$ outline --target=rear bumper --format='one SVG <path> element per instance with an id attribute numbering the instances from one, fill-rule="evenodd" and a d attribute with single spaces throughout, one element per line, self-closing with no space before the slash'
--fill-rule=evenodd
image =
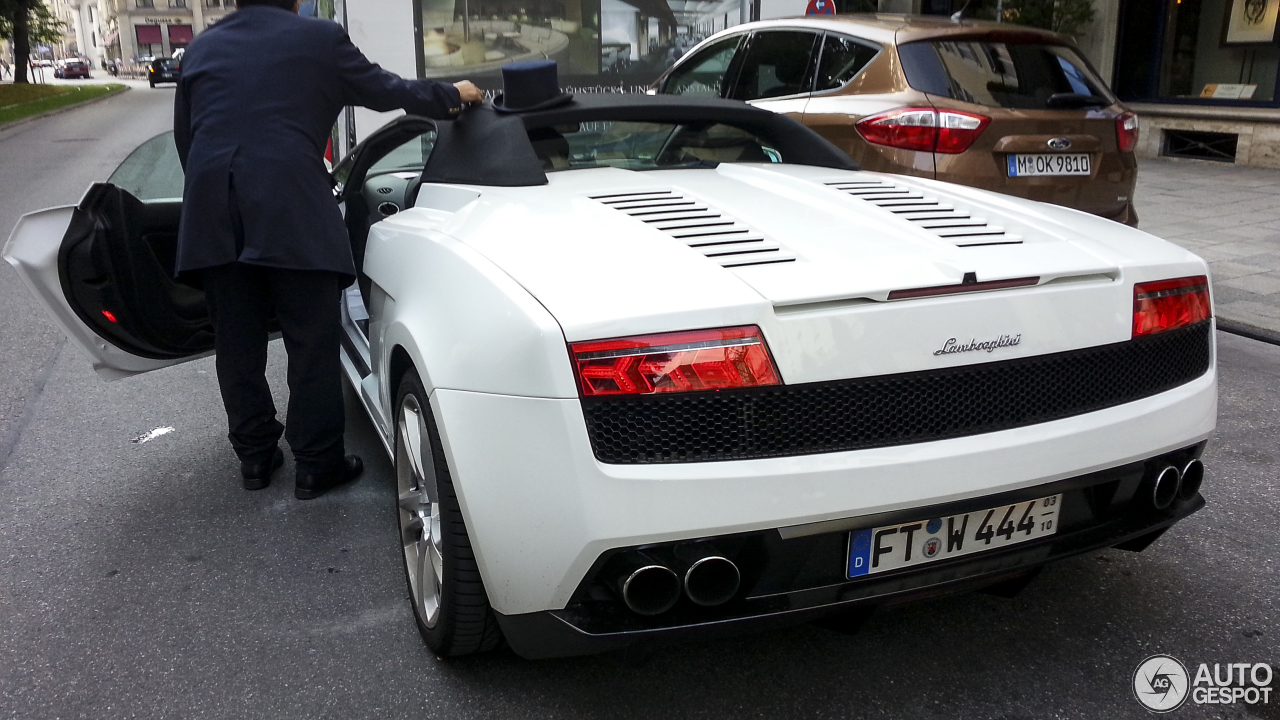
<path id="1" fill-rule="evenodd" d="M 601 653 L 640 644 L 654 644 L 724 636 L 798 624 L 858 608 L 897 603 L 943 594 L 973 590 L 1025 574 L 1053 562 L 1108 547 L 1130 544 L 1130 549 L 1142 549 L 1171 526 L 1205 506 L 1203 498 L 1197 494 L 1162 511 L 1141 507 L 1103 521 L 1088 523 L 1043 540 L 911 569 L 787 592 L 766 593 L 736 601 L 714 616 L 707 610 L 697 609 L 658 625 L 622 612 L 602 614 L 579 602 L 563 610 L 497 616 L 508 643 L 517 654 L 532 659 Z M 1092 487 L 1099 478 L 1115 477 L 1115 472 L 1090 474 L 1033 490 L 1044 495 L 1070 484 Z M 954 513 L 954 503 L 920 510 L 920 519 Z M 982 501 L 995 506 L 1010 498 L 995 496 Z M 1198 456 L 1203 444 L 1192 451 Z"/>
<path id="2" fill-rule="evenodd" d="M 1163 393 L 1096 412 L 1030 426 L 941 441 L 824 454 L 731 461 L 650 465 L 610 465 L 594 457 L 579 400 L 517 397 L 442 389 L 432 392 L 431 401 L 480 570 L 493 610 L 510 617 L 567 609 L 601 557 L 614 549 L 850 521 L 1040 488 L 1047 484 L 1117 468 L 1195 445 L 1212 435 L 1216 412 L 1216 374 L 1212 368 L 1200 378 Z"/>

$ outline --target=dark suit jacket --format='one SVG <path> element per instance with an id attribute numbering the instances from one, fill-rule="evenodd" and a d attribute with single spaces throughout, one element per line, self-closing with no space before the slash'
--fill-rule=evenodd
<path id="1" fill-rule="evenodd" d="M 414 114 L 444 119 L 460 112 L 459 92 L 451 85 L 427 80 L 406 80 L 368 61 L 335 22 L 302 17 L 275 7 L 255 5 L 236 11 L 197 37 L 185 53 L 175 103 L 174 138 L 186 174 L 176 267 L 179 273 L 238 261 L 263 266 L 356 274 L 348 238 L 323 160 L 326 142 L 342 107 L 357 104 L 378 111 L 402 109 Z M 236 224 L 243 224 L 243 246 L 238 241 Z"/>

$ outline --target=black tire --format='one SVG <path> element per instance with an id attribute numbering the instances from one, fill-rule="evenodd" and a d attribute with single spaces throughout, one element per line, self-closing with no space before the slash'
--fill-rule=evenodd
<path id="1" fill-rule="evenodd" d="M 156 83 L 154 81 L 150 81 L 149 84 L 152 89 L 153 89 L 156 87 Z"/>
<path id="2" fill-rule="evenodd" d="M 416 371 L 409 369 L 398 385 L 393 422 L 395 431 L 395 466 L 397 478 L 397 510 L 407 584 L 417 626 L 427 646 L 440 657 L 454 657 L 492 650 L 500 644 L 502 637 L 480 575 L 426 393 Z M 418 588 L 427 580 L 420 571 L 415 585 L 415 564 L 421 567 L 423 546 L 431 541 L 420 531 L 414 541 L 415 516 L 421 521 L 422 492 L 412 498 L 414 481 L 405 482 L 406 475 L 417 478 L 409 460 L 413 442 L 405 439 L 414 412 L 421 423 L 417 442 L 420 448 L 422 430 L 429 440 L 430 462 L 418 451 L 423 474 L 434 471 L 436 501 L 430 504 L 438 507 L 438 521 L 440 571 L 434 618 L 430 617 Z M 436 524 L 429 521 L 415 523 L 419 527 L 430 527 Z"/>

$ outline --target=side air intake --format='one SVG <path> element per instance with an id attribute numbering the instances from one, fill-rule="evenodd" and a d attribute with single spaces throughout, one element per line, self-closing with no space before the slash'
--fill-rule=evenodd
<path id="1" fill-rule="evenodd" d="M 681 241 L 726 268 L 794 262 L 797 256 L 743 223 L 705 203 L 669 190 L 662 191 L 618 193 L 587 196 L 592 199 L 654 227 Z"/>

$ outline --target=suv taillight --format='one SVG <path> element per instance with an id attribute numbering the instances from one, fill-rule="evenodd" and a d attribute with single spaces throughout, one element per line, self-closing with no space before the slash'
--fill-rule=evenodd
<path id="1" fill-rule="evenodd" d="M 1134 290 L 1132 337 L 1139 337 L 1187 326 L 1212 317 L 1207 276 L 1191 276 L 1136 284 Z"/>
<path id="2" fill-rule="evenodd" d="M 1137 144 L 1139 136 L 1139 123 L 1137 114 L 1127 112 L 1116 118 L 1118 149 L 1122 152 L 1130 152 L 1134 150 Z"/>
<path id="3" fill-rule="evenodd" d="M 953 110 L 935 110 L 931 108 L 904 108 L 864 118 L 855 125 L 864 139 L 871 143 L 910 150 L 956 154 L 966 151 L 979 136 L 990 122 L 989 117 Z"/>
<path id="4" fill-rule="evenodd" d="M 666 393 L 773 385 L 781 384 L 760 330 L 755 325 L 720 329 L 690 331 L 571 343 L 571 351 L 582 397 L 610 395 Z"/>

